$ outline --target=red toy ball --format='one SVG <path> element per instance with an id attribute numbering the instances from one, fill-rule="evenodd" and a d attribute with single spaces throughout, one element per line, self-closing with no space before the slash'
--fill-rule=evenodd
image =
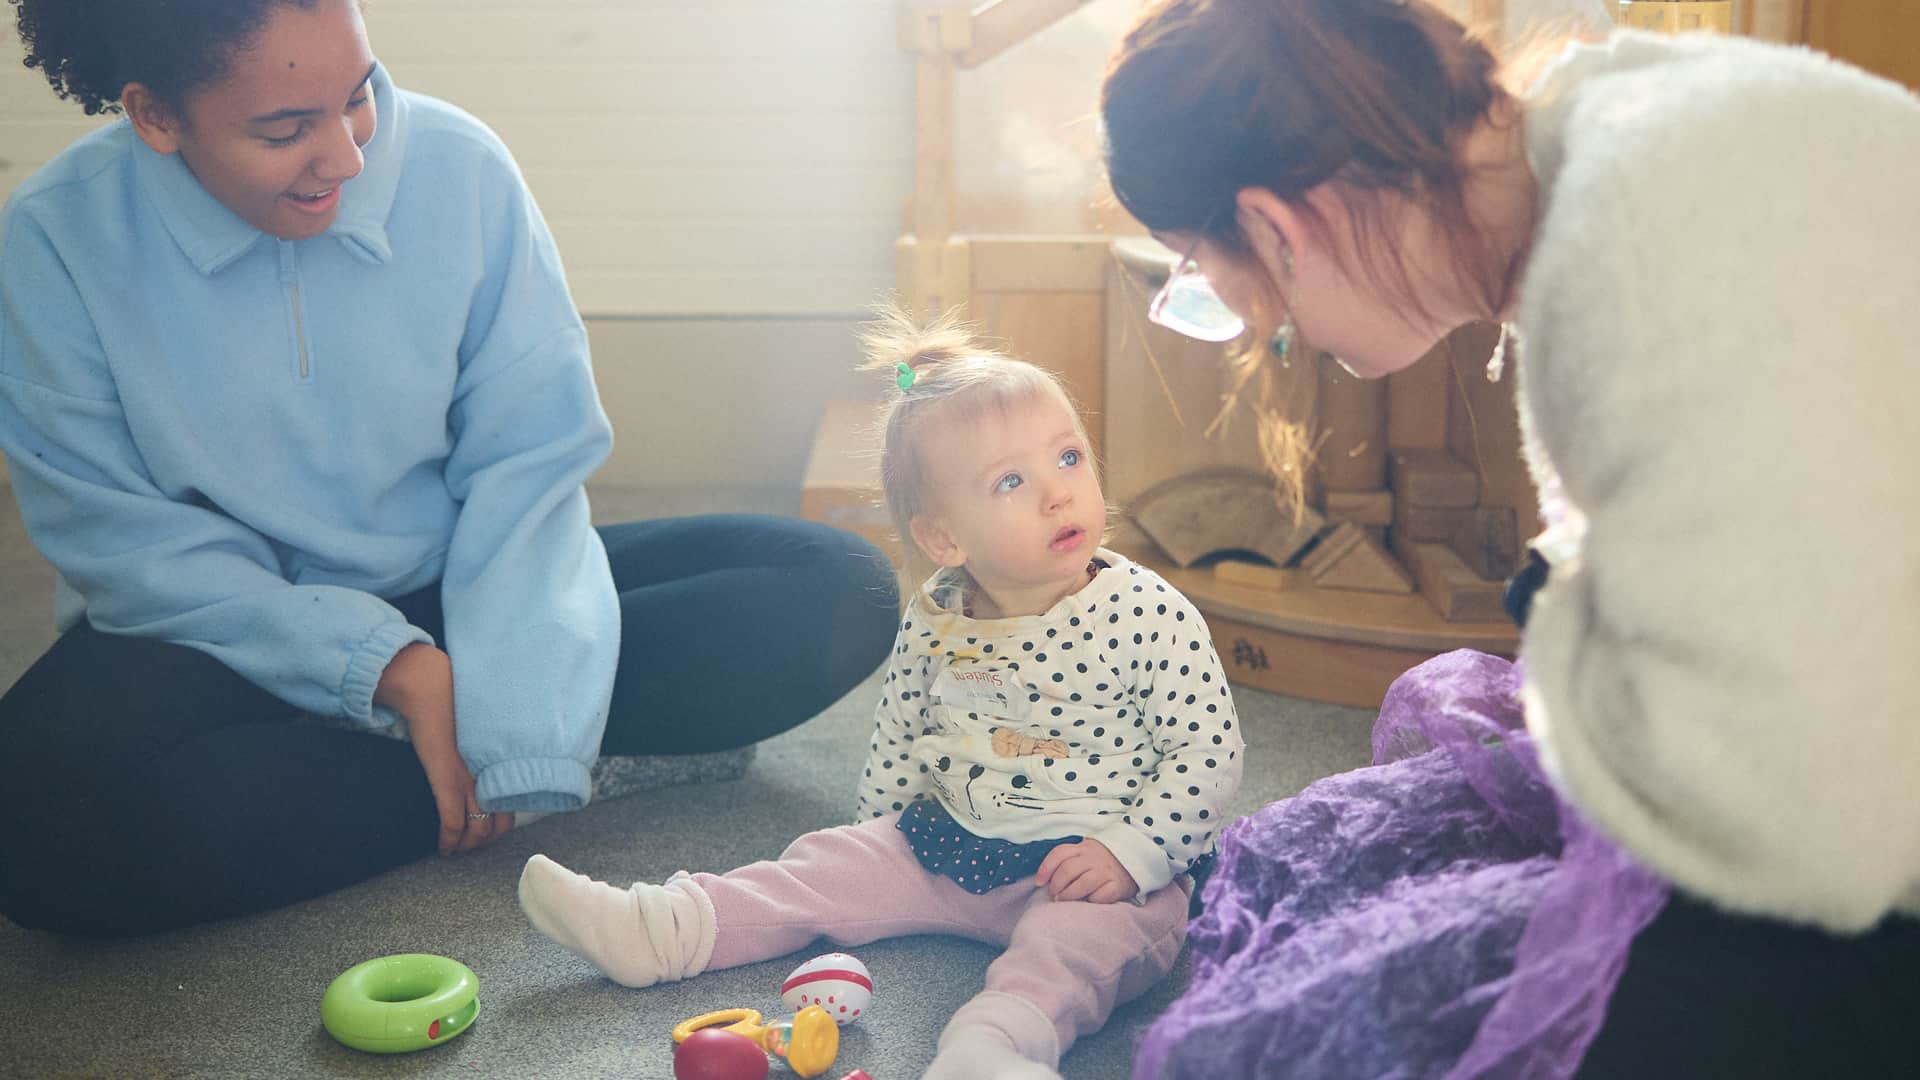
<path id="1" fill-rule="evenodd" d="M 719 1028 L 705 1028 L 693 1032 L 676 1047 L 673 1060 L 673 1074 L 676 1080 L 763 1080 L 769 1069 L 769 1059 L 759 1045 L 740 1034 Z"/>

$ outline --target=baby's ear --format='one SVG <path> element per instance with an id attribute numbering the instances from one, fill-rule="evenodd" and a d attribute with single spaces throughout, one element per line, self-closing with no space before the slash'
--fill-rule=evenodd
<path id="1" fill-rule="evenodd" d="M 936 565 L 949 568 L 958 568 L 966 563 L 966 555 L 941 518 L 918 514 L 908 522 L 913 539 L 924 555 Z"/>

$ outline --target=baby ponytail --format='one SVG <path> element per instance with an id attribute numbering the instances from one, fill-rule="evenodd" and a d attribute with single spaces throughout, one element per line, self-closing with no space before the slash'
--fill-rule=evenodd
<path id="1" fill-rule="evenodd" d="M 953 311 L 923 328 L 903 310 L 890 305 L 878 310 L 874 321 L 860 334 L 866 360 L 860 367 L 869 370 L 884 370 L 893 374 L 895 384 L 902 393 L 908 393 L 927 369 L 970 356 L 998 356 L 980 342 L 973 331 Z"/>

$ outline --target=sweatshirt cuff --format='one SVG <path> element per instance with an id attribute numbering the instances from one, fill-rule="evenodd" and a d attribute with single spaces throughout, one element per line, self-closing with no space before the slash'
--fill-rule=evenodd
<path id="1" fill-rule="evenodd" d="M 1116 824 L 1091 835 L 1110 850 L 1123 867 L 1134 879 L 1140 897 L 1149 895 L 1168 885 L 1173 877 L 1170 862 L 1165 852 L 1139 831 L 1130 826 Z"/>
<path id="2" fill-rule="evenodd" d="M 483 767 L 476 774 L 476 797 L 483 810 L 503 812 L 539 811 L 544 812 L 571 811 L 585 807 L 591 794 L 591 771 L 589 765 L 570 758 L 547 757 L 510 760 Z"/>
<path id="3" fill-rule="evenodd" d="M 397 653 L 407 645 L 417 642 L 431 644 L 431 636 L 421 629 L 402 621 L 395 620 L 383 624 L 368 634 L 351 656 L 341 686 L 342 715 L 361 726 L 385 726 L 373 717 L 373 697 L 380 678 Z"/>

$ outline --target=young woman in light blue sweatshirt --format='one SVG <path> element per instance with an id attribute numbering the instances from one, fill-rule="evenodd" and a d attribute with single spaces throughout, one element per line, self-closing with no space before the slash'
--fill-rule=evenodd
<path id="1" fill-rule="evenodd" d="M 582 807 L 599 753 L 691 753 L 742 746 L 806 720 L 870 672 L 889 648 L 897 606 L 887 560 L 857 537 L 801 522 L 733 515 L 593 528 L 582 484 L 607 455 L 612 437 L 591 378 L 587 341 L 551 237 L 507 150 L 484 125 L 445 103 L 397 89 L 374 58 L 355 0 L 17 0 L 27 61 L 90 113 L 120 109 L 126 118 L 84 137 L 24 183 L 0 215 L 0 439 L 29 536 L 59 572 L 61 638 L 0 700 L 6 819 L 0 826 L 0 912 L 21 925 L 89 935 L 137 934 L 275 906 L 329 891 L 427 853 L 474 849 L 510 830 L 514 813 Z"/>

